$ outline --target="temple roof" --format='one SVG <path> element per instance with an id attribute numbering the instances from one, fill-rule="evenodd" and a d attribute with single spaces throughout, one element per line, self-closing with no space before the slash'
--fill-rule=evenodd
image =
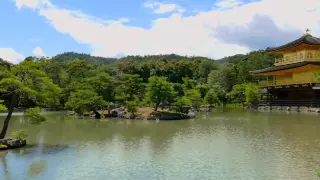
<path id="1" fill-rule="evenodd" d="M 304 43 L 304 44 L 315 45 L 320 45 L 320 38 L 314 37 L 311 35 L 308 34 L 304 35 L 300 38 L 284 45 L 278 47 L 272 48 L 267 48 L 267 51 L 276 51 L 289 48 L 297 46 Z"/>
<path id="2" fill-rule="evenodd" d="M 295 64 L 290 64 L 279 66 L 274 66 L 267 68 L 258 70 L 250 71 L 250 73 L 255 74 L 257 74 L 271 72 L 283 70 L 294 68 L 300 67 L 311 64 L 312 65 L 320 65 L 320 62 L 314 61 L 302 61 L 304 62 L 293 63 Z"/>

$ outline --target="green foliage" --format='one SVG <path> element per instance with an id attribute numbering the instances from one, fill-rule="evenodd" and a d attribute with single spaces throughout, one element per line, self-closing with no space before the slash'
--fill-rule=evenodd
<path id="1" fill-rule="evenodd" d="M 259 87 L 255 84 L 250 83 L 248 84 L 241 84 L 235 85 L 232 89 L 232 91 L 228 94 L 233 103 L 241 103 L 243 106 L 246 105 L 250 107 L 257 105 L 260 101 L 259 92 L 260 91 Z"/>
<path id="2" fill-rule="evenodd" d="M 147 90 L 146 97 L 149 101 L 155 104 L 155 111 L 157 111 L 157 109 L 160 104 L 160 103 L 164 104 L 172 102 L 176 94 L 174 90 L 173 84 L 169 82 L 167 82 L 165 77 L 161 77 L 153 76 L 149 78 L 149 82 L 147 86 Z"/>
<path id="3" fill-rule="evenodd" d="M 204 99 L 206 104 L 209 104 L 211 107 L 215 105 L 220 105 L 220 101 L 217 94 L 213 91 L 209 91 L 206 95 Z"/>
<path id="4" fill-rule="evenodd" d="M 84 90 L 77 90 L 76 92 L 72 92 L 67 103 L 66 104 L 65 103 L 66 107 L 74 109 L 75 112 L 79 114 L 82 114 L 89 111 L 96 110 L 103 107 L 107 104 L 107 102 L 103 100 L 104 99 L 91 89 L 88 89 Z"/>
<path id="5" fill-rule="evenodd" d="M 138 108 L 138 103 L 135 101 L 127 101 L 126 106 L 126 111 L 132 113 L 133 114 L 137 112 Z"/>
<path id="6" fill-rule="evenodd" d="M 231 102 L 237 103 L 241 103 L 244 107 L 246 100 L 246 94 L 245 96 L 246 89 L 246 85 L 244 84 L 238 84 L 232 87 L 232 91 L 228 94 L 229 98 L 233 101 Z"/>
<path id="7" fill-rule="evenodd" d="M 83 80 L 85 85 L 88 87 L 89 86 L 93 88 L 96 93 L 100 96 L 102 96 L 104 100 L 110 102 L 115 101 L 115 88 L 114 88 L 116 85 L 114 78 L 104 72 L 99 72 L 99 71 L 94 73 L 95 75 L 91 77 L 86 78 Z"/>
<path id="8" fill-rule="evenodd" d="M 179 98 L 174 104 L 173 102 L 173 107 L 176 112 L 184 113 L 188 113 L 191 108 L 192 108 L 192 104 L 191 100 L 186 97 L 181 97 L 183 98 Z"/>
<path id="9" fill-rule="evenodd" d="M 201 98 L 204 98 L 209 90 L 209 89 L 208 85 L 204 84 L 200 84 L 202 85 L 198 85 L 194 88 L 199 91 L 201 95 Z"/>
<path id="10" fill-rule="evenodd" d="M 50 106 L 52 105 L 59 104 L 59 100 L 61 89 L 57 85 L 53 84 L 52 80 L 48 78 L 46 74 L 41 69 L 40 71 L 40 67 L 37 63 L 30 61 L 24 61 L 10 68 L 10 71 L 7 71 L 5 76 L 0 74 L 0 89 L 4 92 L 10 94 L 14 94 L 20 98 L 20 104 L 27 103 L 27 100 L 29 100 L 40 105 L 46 105 Z"/>
<path id="11" fill-rule="evenodd" d="M 208 76 L 208 85 L 212 87 L 214 86 L 218 86 L 222 87 L 225 91 L 229 92 L 232 88 L 237 82 L 237 74 L 235 68 L 236 68 L 235 65 L 231 64 L 224 64 L 226 65 L 222 65 L 219 70 L 213 70 Z"/>
<path id="12" fill-rule="evenodd" d="M 5 101 L 1 100 L 0 101 L 0 112 L 3 111 L 7 111 L 7 107 L 6 109 L 5 105 L 1 104 Z"/>
<path id="13" fill-rule="evenodd" d="M 185 77 L 181 79 L 183 79 L 183 81 L 185 90 L 189 90 L 195 88 L 196 84 L 197 84 L 196 80 L 188 78 L 189 77 Z"/>
<path id="14" fill-rule="evenodd" d="M 247 83 L 245 92 L 246 100 L 246 104 L 250 107 L 254 106 L 259 104 L 260 100 L 259 91 L 260 91 L 259 87 L 255 84 L 248 84 Z"/>
<path id="15" fill-rule="evenodd" d="M 141 78 L 140 79 L 139 75 L 123 74 L 120 79 L 119 84 L 117 87 L 116 92 L 118 96 L 118 100 L 122 100 L 123 102 L 136 100 L 135 99 L 135 96 L 137 96 L 142 99 L 144 90 L 145 88 Z"/>
<path id="16" fill-rule="evenodd" d="M 31 122 L 31 124 L 41 124 L 41 123 L 46 121 L 46 118 L 44 116 L 40 115 L 40 108 L 38 107 L 34 108 L 31 108 L 25 111 L 25 115 L 30 118 Z"/>
<path id="17" fill-rule="evenodd" d="M 108 58 L 92 56 L 88 54 L 79 53 L 71 52 L 67 52 L 65 53 L 59 54 L 52 58 L 58 62 L 68 62 L 76 59 L 83 60 L 87 60 L 89 63 L 94 64 L 100 65 L 103 64 L 109 64 L 116 61 L 118 59 L 114 58 Z"/>
<path id="18" fill-rule="evenodd" d="M 12 132 L 12 137 L 13 137 L 20 140 L 26 139 L 28 136 L 28 131 L 25 129 L 21 129 L 18 131 Z"/>
<path id="19" fill-rule="evenodd" d="M 226 105 L 228 100 L 228 95 L 226 91 L 227 90 L 224 90 L 221 86 L 217 85 L 215 85 L 211 87 L 211 91 L 214 91 L 217 95 L 220 102 L 224 105 Z"/>
<path id="20" fill-rule="evenodd" d="M 190 89 L 192 90 L 188 90 L 186 93 L 186 97 L 192 102 L 192 106 L 194 109 L 198 109 L 202 103 L 203 102 L 203 98 L 202 100 L 200 92 L 194 89 Z"/>
<path id="21" fill-rule="evenodd" d="M 180 97 L 184 96 L 184 85 L 179 83 L 173 83 L 173 87 L 175 92 L 176 92 L 178 97 Z"/>
<path id="22" fill-rule="evenodd" d="M 199 68 L 199 72 L 200 80 L 202 83 L 206 83 L 207 82 L 207 78 L 209 74 L 212 70 L 217 70 L 218 68 L 216 62 L 212 60 L 204 60 L 200 63 Z"/>

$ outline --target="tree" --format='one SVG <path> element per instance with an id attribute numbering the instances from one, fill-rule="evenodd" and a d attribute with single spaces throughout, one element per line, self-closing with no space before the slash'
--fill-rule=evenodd
<path id="1" fill-rule="evenodd" d="M 231 99 L 232 102 L 241 103 L 244 107 L 246 100 L 246 94 L 245 96 L 246 89 L 246 85 L 244 84 L 238 84 L 234 86 L 233 85 L 232 90 L 228 95 Z"/>
<path id="2" fill-rule="evenodd" d="M 89 86 L 93 88 L 94 91 L 106 101 L 110 102 L 114 102 L 115 100 L 115 88 L 114 88 L 116 85 L 114 80 L 111 76 L 104 72 L 102 72 L 98 70 L 99 71 L 94 71 L 92 76 L 84 79 L 85 86 Z"/>
<path id="3" fill-rule="evenodd" d="M 196 84 L 197 84 L 196 80 L 188 78 L 189 77 L 182 78 L 183 80 L 183 82 L 185 90 L 189 90 L 195 88 Z"/>
<path id="4" fill-rule="evenodd" d="M 200 80 L 202 83 L 206 83 L 207 81 L 208 76 L 211 71 L 213 70 L 217 70 L 218 68 L 215 61 L 213 60 L 202 60 L 199 66 L 199 72 Z"/>
<path id="5" fill-rule="evenodd" d="M 8 100 L 8 113 L 6 118 L 0 135 L 0 139 L 3 139 L 5 137 L 12 114 L 15 108 L 22 105 L 27 101 L 23 101 L 27 99 L 34 102 L 38 105 L 43 106 L 51 106 L 59 103 L 59 98 L 61 90 L 57 85 L 53 84 L 52 80 L 48 78 L 46 74 L 42 71 L 40 69 L 39 65 L 32 61 L 25 60 L 19 64 L 14 66 L 9 69 L 0 72 L 0 92 L 1 98 Z"/>
<path id="6" fill-rule="evenodd" d="M 236 66 L 232 64 L 225 64 L 221 66 L 219 70 L 212 70 L 208 76 L 208 85 L 212 87 L 213 86 L 218 86 L 222 87 L 225 91 L 229 92 L 236 83 L 237 85 L 237 75 Z"/>
<path id="7" fill-rule="evenodd" d="M 96 118 L 100 118 L 101 115 L 97 112 L 98 109 L 104 107 L 107 103 L 107 102 L 103 100 L 103 98 L 96 93 L 93 89 L 83 89 L 81 90 L 77 90 L 76 92 L 72 92 L 67 103 L 66 104 L 65 103 L 66 107 L 73 108 L 75 112 L 79 114 L 83 114 L 85 112 L 92 111 L 96 114 Z"/>
<path id="8" fill-rule="evenodd" d="M 217 95 L 214 91 L 209 91 L 206 95 L 204 99 L 206 103 L 210 105 L 210 107 L 212 107 L 217 104 L 218 106 L 220 103 L 220 101 Z"/>
<path id="9" fill-rule="evenodd" d="M 120 80 L 116 90 L 118 97 L 119 97 L 118 100 L 122 100 L 125 104 L 127 100 L 128 101 L 132 101 L 135 100 L 135 96 L 137 96 L 141 94 L 141 90 L 142 92 L 144 90 L 144 86 L 142 82 L 142 79 L 138 76 L 140 75 L 123 74 Z"/>
<path id="10" fill-rule="evenodd" d="M 184 85 L 179 83 L 173 83 L 174 90 L 177 94 L 178 97 L 180 97 L 184 96 Z"/>
<path id="11" fill-rule="evenodd" d="M 138 103 L 135 101 L 127 101 L 126 106 L 127 113 L 128 112 L 130 112 L 134 118 L 135 115 L 134 112 L 135 114 L 138 110 Z"/>
<path id="12" fill-rule="evenodd" d="M 183 98 L 179 98 L 174 104 L 173 102 L 173 108 L 174 108 L 176 112 L 184 113 L 188 113 L 191 108 L 192 108 L 192 104 L 191 100 L 186 97 L 181 97 Z"/>
<path id="13" fill-rule="evenodd" d="M 246 99 L 246 104 L 250 107 L 254 106 L 259 104 L 260 100 L 259 93 L 260 89 L 259 88 L 256 84 L 247 84 L 246 87 L 245 91 Z"/>
<path id="14" fill-rule="evenodd" d="M 173 84 L 169 82 L 167 82 L 165 77 L 161 77 L 153 76 L 149 78 L 149 82 L 147 86 L 147 90 L 146 97 L 149 101 L 155 104 L 155 109 L 153 110 L 157 111 L 160 104 L 160 103 L 164 103 L 163 104 L 171 102 L 174 98 L 176 94 L 174 91 Z"/>
<path id="15" fill-rule="evenodd" d="M 226 90 L 224 90 L 221 86 L 217 85 L 215 85 L 211 87 L 211 91 L 215 92 L 216 93 L 219 100 L 223 105 L 226 105 L 228 101 L 227 93 Z"/>
<path id="16" fill-rule="evenodd" d="M 194 88 L 199 91 L 201 95 L 201 98 L 204 98 L 209 90 L 209 87 L 205 84 L 201 84 L 203 85 L 198 85 Z"/>
<path id="17" fill-rule="evenodd" d="M 202 104 L 203 100 L 202 100 L 200 92 L 194 89 L 190 89 L 192 90 L 188 90 L 186 93 L 186 97 L 191 100 L 193 108 L 198 111 L 201 104 Z"/>

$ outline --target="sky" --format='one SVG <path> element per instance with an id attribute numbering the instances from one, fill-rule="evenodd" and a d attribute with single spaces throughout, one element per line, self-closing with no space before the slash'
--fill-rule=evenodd
<path id="1" fill-rule="evenodd" d="M 296 39 L 303 35 L 306 28 L 310 29 L 313 36 L 320 37 L 320 0 L 177 0 L 55 0 L 0 0 L 0 57 L 13 63 L 18 63 L 27 56 L 50 57 L 63 52 L 77 52 L 106 57 L 119 57 L 128 55 L 175 54 L 191 56 L 203 56 L 216 59 L 237 54 L 243 54 L 255 50 L 278 46 Z"/>

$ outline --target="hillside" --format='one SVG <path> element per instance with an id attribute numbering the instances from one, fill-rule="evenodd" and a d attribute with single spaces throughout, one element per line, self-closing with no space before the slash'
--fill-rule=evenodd
<path id="1" fill-rule="evenodd" d="M 118 60 L 125 61 L 129 60 L 140 61 L 146 61 L 163 59 L 168 61 L 175 60 L 177 61 L 185 59 L 192 60 L 214 60 L 209 58 L 203 57 L 190 57 L 182 56 L 174 54 L 162 55 L 158 55 L 138 56 L 129 56 L 123 57 L 119 59 L 115 58 L 109 58 L 93 56 L 88 54 L 79 53 L 71 52 L 67 52 L 65 53 L 59 54 L 53 57 L 56 61 L 61 62 L 67 62 L 71 61 L 75 59 L 83 60 L 87 60 L 90 64 L 110 64 L 115 62 Z"/>
<path id="2" fill-rule="evenodd" d="M 94 64 L 109 64 L 114 62 L 118 59 L 114 58 L 108 58 L 102 57 L 92 56 L 88 54 L 79 53 L 71 52 L 67 52 L 65 53 L 59 54 L 53 57 L 57 62 L 67 62 L 71 61 L 75 59 L 83 60 L 87 60 L 89 63 Z"/>

